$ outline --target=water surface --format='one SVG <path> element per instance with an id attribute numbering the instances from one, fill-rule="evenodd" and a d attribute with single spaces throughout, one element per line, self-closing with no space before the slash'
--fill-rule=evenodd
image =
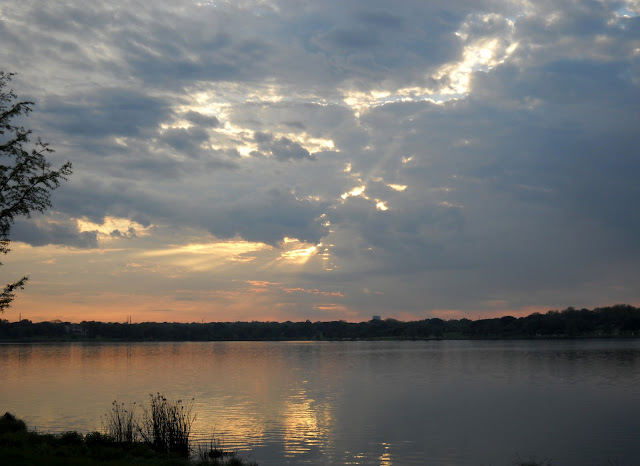
<path id="1" fill-rule="evenodd" d="M 0 345 L 0 411 L 10 411 L 41 431 L 96 430 L 113 400 L 147 402 L 149 394 L 159 392 L 177 399 L 194 399 L 195 437 L 217 436 L 224 444 L 265 465 L 292 464 L 358 464 L 511 465 L 515 455 L 553 458 L 554 464 L 640 464 L 640 396 L 640 340 L 586 340 L 580 341 L 438 341 L 416 342 L 257 342 L 18 344 Z"/>

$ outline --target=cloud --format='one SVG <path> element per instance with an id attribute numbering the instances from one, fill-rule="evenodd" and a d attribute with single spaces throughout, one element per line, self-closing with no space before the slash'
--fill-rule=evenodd
<path id="1" fill-rule="evenodd" d="M 298 143 L 293 141 L 286 137 L 274 138 L 272 134 L 255 132 L 254 139 L 258 144 L 259 149 L 273 156 L 279 161 L 304 160 L 315 160 L 315 156 L 309 153 L 310 152 Z"/>
<path id="2" fill-rule="evenodd" d="M 14 241 L 23 242 L 32 246 L 59 245 L 80 248 L 96 248 L 98 244 L 96 231 L 80 231 L 76 221 L 59 216 L 57 216 L 56 220 L 39 218 L 25 219 L 18 219 L 12 229 L 11 237 Z"/>
<path id="3" fill-rule="evenodd" d="M 166 103 L 159 99 L 149 96 L 142 91 L 119 88 L 111 88 L 97 90 L 90 95 L 85 94 L 75 95 L 71 98 L 49 97 L 44 101 L 41 109 L 50 119 L 50 125 L 68 134 L 79 134 L 84 137 L 99 138 L 115 135 L 120 136 L 141 136 L 145 129 L 155 127 L 169 115 L 170 111 Z"/>
<path id="4" fill-rule="evenodd" d="M 177 149 L 182 152 L 192 152 L 198 149 L 201 144 L 209 139 L 208 133 L 203 129 L 199 127 L 194 127 L 190 128 L 169 128 L 163 131 L 160 139 L 175 149 Z"/>
<path id="5" fill-rule="evenodd" d="M 204 115 L 195 111 L 191 110 L 185 113 L 185 117 L 187 120 L 194 124 L 211 128 L 216 128 L 221 124 L 217 117 Z"/>
<path id="6" fill-rule="evenodd" d="M 262 194 L 261 200 L 256 202 L 241 201 L 226 208 L 214 211 L 208 221 L 209 231 L 218 237 L 225 238 L 231 238 L 237 235 L 249 241 L 260 242 L 276 246 L 287 237 L 297 238 L 301 241 L 315 243 L 319 241 L 325 233 L 325 229 L 322 225 L 320 218 L 326 207 L 325 203 L 308 200 L 300 200 L 291 194 L 277 189 L 272 189 Z"/>
<path id="7" fill-rule="evenodd" d="M 406 22 L 406 19 L 389 11 L 381 9 L 375 10 L 364 9 L 356 12 L 356 17 L 365 24 L 378 28 L 401 31 Z"/>
<path id="8" fill-rule="evenodd" d="M 230 280 L 278 283 L 290 290 L 341 290 L 345 315 L 382 314 L 446 309 L 457 312 L 501 302 L 506 307 L 585 305 L 640 300 L 630 278 L 637 276 L 639 220 L 634 210 L 640 200 L 636 180 L 639 139 L 636 120 L 640 106 L 639 19 L 633 3 L 582 2 L 406 1 L 390 4 L 382 1 L 265 2 L 219 2 L 214 5 L 188 1 L 140 4 L 119 1 L 87 7 L 82 1 L 64 0 L 52 6 L 26 0 L 0 10 L 0 41 L 11 45 L 0 50 L 0 60 L 19 74 L 13 82 L 19 94 L 37 103 L 27 122 L 55 148 L 54 161 L 72 160 L 76 172 L 53 196 L 58 215 L 18 223 L 14 232 L 30 244 L 61 244 L 84 249 L 96 244 L 91 232 L 78 232 L 71 219 L 84 218 L 101 226 L 106 218 L 122 218 L 157 227 L 147 238 L 130 238 L 138 246 L 160 249 L 225 239 L 268 244 L 276 251 L 286 250 L 285 238 L 295 238 L 316 251 L 303 261 L 280 261 L 278 252 L 251 255 L 251 262 L 225 263 L 224 280 L 173 268 L 163 276 L 165 286 L 175 279 L 227 295 Z M 307 318 L 322 294 L 302 293 L 308 301 L 285 302 Z M 270 293 L 260 305 L 268 308 L 281 299 Z M 185 285 L 185 295 L 200 296 Z"/>

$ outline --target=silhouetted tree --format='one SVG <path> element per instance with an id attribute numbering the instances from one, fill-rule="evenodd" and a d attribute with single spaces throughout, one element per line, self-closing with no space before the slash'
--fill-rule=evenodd
<path id="1" fill-rule="evenodd" d="M 62 180 L 72 173 L 72 166 L 69 161 L 57 170 L 52 169 L 47 157 L 53 151 L 47 143 L 38 138 L 31 144 L 32 131 L 14 122 L 22 116 L 28 115 L 32 109 L 33 101 L 19 101 L 13 90 L 4 91 L 13 74 L 0 71 L 0 254 L 9 253 L 10 231 L 16 217 L 23 216 L 29 217 L 33 211 L 43 212 L 51 206 L 50 193 L 59 186 Z M 15 296 L 15 290 L 23 288 L 28 278 L 26 276 L 6 285 L 0 294 L 0 314 L 10 305 Z"/>

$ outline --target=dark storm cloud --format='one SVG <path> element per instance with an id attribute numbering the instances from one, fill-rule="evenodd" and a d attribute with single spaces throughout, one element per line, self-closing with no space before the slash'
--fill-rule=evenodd
<path id="1" fill-rule="evenodd" d="M 75 95 L 71 98 L 51 97 L 42 102 L 40 109 L 45 115 L 52 126 L 68 134 L 75 134 L 83 137 L 98 138 L 110 136 L 140 136 L 143 130 L 149 128 L 154 128 L 171 113 L 167 103 L 161 99 L 151 97 L 142 91 L 119 88 L 99 89 L 89 94 Z"/>
<path id="2" fill-rule="evenodd" d="M 364 10 L 357 11 L 355 15 L 358 19 L 369 26 L 386 29 L 397 30 L 402 30 L 407 20 L 401 16 L 397 15 L 385 10 L 374 10 L 362 9 Z"/>
<path id="3" fill-rule="evenodd" d="M 323 38 L 330 44 L 339 48 L 354 49 L 369 49 L 380 45 L 380 38 L 375 30 L 365 29 L 364 28 L 355 30 L 352 28 L 337 28 L 328 32 Z"/>
<path id="4" fill-rule="evenodd" d="M 130 27 L 123 27 L 120 34 L 115 39 L 115 45 L 123 52 L 123 58 L 134 74 L 157 86 L 171 88 L 197 81 L 249 81 L 257 74 L 270 73 L 269 68 L 265 66 L 272 54 L 269 35 L 258 36 L 262 29 L 253 15 L 236 15 L 210 8 L 191 6 L 186 11 L 179 9 L 172 11 L 148 9 L 148 21 L 135 23 Z M 252 29 L 256 31 L 255 35 L 251 34 Z"/>
<path id="5" fill-rule="evenodd" d="M 437 13 L 437 7 L 427 3 L 408 3 L 390 13 L 367 3 L 360 3 L 346 9 L 348 13 L 338 17 L 332 17 L 332 22 L 311 30 L 309 41 L 311 50 L 319 48 L 333 57 L 325 65 L 332 71 L 330 80 L 339 82 L 347 82 L 362 90 L 367 90 L 383 81 L 394 84 L 399 87 L 423 84 L 426 77 L 440 65 L 454 59 L 461 51 L 461 44 L 455 33 L 465 15 L 452 12 L 448 17 Z"/>
<path id="6" fill-rule="evenodd" d="M 341 4 L 293 5 L 281 6 L 278 13 L 273 9 L 266 9 L 259 13 L 230 5 L 220 8 L 198 6 L 194 3 L 168 4 L 162 8 L 139 4 L 139 12 L 117 3 L 108 8 L 95 5 L 90 8 L 72 1 L 45 7 L 25 2 L 21 9 L 11 9 L 6 14 L 21 21 L 29 17 L 34 36 L 41 39 L 37 46 L 29 42 L 30 54 L 46 54 L 52 60 L 74 60 L 69 65 L 79 69 L 99 69 L 112 78 L 132 76 L 155 88 L 179 89 L 198 81 L 254 82 L 271 78 L 294 92 L 309 87 L 330 95 L 340 86 L 355 79 L 365 87 L 390 79 L 406 85 L 424 77 L 425 71 L 454 58 L 460 51 L 459 39 L 453 34 L 466 14 L 463 5 L 452 8 L 429 2 L 404 2 L 389 10 L 387 3 L 354 2 L 347 7 Z M 350 58 L 341 51 L 346 48 L 356 53 Z M 71 53 L 60 39 L 77 49 Z M 30 16 L 30 6 L 38 13 Z"/>
<path id="7" fill-rule="evenodd" d="M 299 144 L 285 137 L 281 137 L 272 141 L 269 146 L 271 152 L 279 161 L 296 160 L 300 160 L 304 159 L 309 160 L 315 160 L 315 156 Z"/>
<path id="8" fill-rule="evenodd" d="M 299 144 L 286 137 L 274 138 L 273 134 L 256 132 L 254 135 L 254 139 L 258 144 L 261 151 L 276 158 L 279 161 L 304 160 L 315 160 L 315 156 Z"/>
<path id="9" fill-rule="evenodd" d="M 243 196 L 239 194 L 245 187 L 234 181 L 244 178 L 242 174 L 230 173 L 226 176 L 228 184 L 217 182 L 214 188 L 229 192 L 229 199 L 216 202 L 209 202 L 209 194 L 204 190 L 197 196 L 176 196 L 174 192 L 148 191 L 130 186 L 123 182 L 109 184 L 96 179 L 86 181 L 83 186 L 71 186 L 56 193 L 55 204 L 76 217 L 85 217 L 94 223 L 101 224 L 106 216 L 129 218 L 145 226 L 155 223 L 171 222 L 179 225 L 204 228 L 222 239 L 239 238 L 276 245 L 286 237 L 298 238 L 303 241 L 317 242 L 326 232 L 320 219 L 328 203 L 299 199 L 290 193 L 274 188 L 267 189 L 257 197 L 252 190 Z M 203 187 L 211 188 L 211 184 L 204 181 Z M 230 186 L 235 186 L 236 192 L 226 189 Z M 192 186 L 190 190 L 198 189 Z"/>
<path id="10" fill-rule="evenodd" d="M 97 232 L 83 231 L 79 231 L 77 222 L 67 220 L 59 217 L 56 221 L 48 221 L 35 219 L 27 220 L 21 219 L 16 222 L 12 229 L 12 240 L 23 242 L 32 246 L 44 246 L 50 244 L 68 246 L 79 248 L 94 248 L 98 246 L 97 236 Z"/>
<path id="11" fill-rule="evenodd" d="M 383 249 L 385 261 L 409 272 L 441 267 L 456 267 L 467 270 L 479 267 L 489 272 L 482 278 L 488 289 L 526 290 L 577 285 L 602 274 L 602 263 L 628 261 L 638 253 L 633 240 L 640 232 L 632 207 L 640 201 L 635 175 L 639 162 L 635 148 L 640 142 L 631 122 L 640 105 L 636 86 L 627 79 L 628 62 L 578 61 L 571 59 L 534 68 L 505 66 L 475 76 L 471 97 L 464 102 L 452 103 L 440 108 L 427 104 L 396 104 L 377 109 L 365 117 L 375 133 L 384 134 L 383 124 L 396 135 L 390 143 L 376 137 L 374 143 L 379 151 L 392 153 L 390 160 L 399 160 L 403 154 L 413 154 L 411 169 L 396 172 L 409 187 L 404 201 L 398 207 L 402 210 L 381 213 L 388 218 L 381 222 L 370 204 L 360 200 L 362 214 L 349 213 L 347 219 L 360 218 L 349 225 L 371 244 Z M 419 205 L 429 199 L 449 207 L 440 211 L 456 215 L 436 216 Z M 373 169 L 364 159 L 354 169 Z M 394 167 L 388 160 L 386 174 Z"/>
<path id="12" fill-rule="evenodd" d="M 385 211 L 376 210 L 375 203 L 361 198 L 351 198 L 346 201 L 344 206 L 330 213 L 328 217 L 333 224 L 344 226 L 360 235 L 363 241 L 363 248 L 371 247 L 376 251 L 377 259 L 385 263 L 385 273 L 410 274 L 426 270 L 458 268 L 464 265 L 456 254 L 452 254 L 465 232 L 465 218 L 460 209 L 448 208 L 420 203 L 405 203 L 400 207 Z"/>
<path id="13" fill-rule="evenodd" d="M 297 201 L 290 196 L 279 192 L 270 192 L 262 202 L 248 205 L 237 205 L 232 209 L 214 216 L 210 231 L 214 234 L 224 238 L 231 238 L 235 235 L 239 235 L 246 240 L 262 242 L 273 245 L 277 245 L 287 237 L 295 238 L 312 243 L 318 242 L 327 231 L 322 227 L 318 217 L 322 214 L 324 206 L 315 204 L 309 201 Z"/>
<path id="14" fill-rule="evenodd" d="M 210 128 L 216 128 L 220 126 L 220 121 L 214 116 L 210 116 L 204 115 L 198 112 L 193 111 L 189 111 L 185 114 L 185 118 L 189 121 L 197 125 Z"/>
<path id="15" fill-rule="evenodd" d="M 162 132 L 161 140 L 170 145 L 170 146 L 183 152 L 188 151 L 192 151 L 198 148 L 201 143 L 209 139 L 208 133 L 204 130 L 198 127 L 193 127 L 191 128 L 170 128 Z"/>

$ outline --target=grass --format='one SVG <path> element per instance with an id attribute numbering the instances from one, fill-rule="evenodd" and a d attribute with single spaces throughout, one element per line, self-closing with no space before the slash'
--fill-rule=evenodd
<path id="1" fill-rule="evenodd" d="M 514 466 L 551 466 L 552 464 L 551 459 L 545 459 L 539 460 L 535 457 L 531 457 L 528 459 L 523 459 L 517 454 L 513 462 Z"/>
<path id="2" fill-rule="evenodd" d="M 202 465 L 219 466 L 241 466 L 245 465 L 250 466 L 257 466 L 256 462 L 245 463 L 245 460 L 236 456 L 235 452 L 224 451 L 222 447 L 214 440 L 211 440 L 208 445 L 199 445 L 198 454 L 198 464 Z"/>
<path id="3" fill-rule="evenodd" d="M 112 404 L 112 410 L 105 414 L 103 424 L 104 429 L 113 440 L 118 443 L 129 442 L 134 442 L 138 440 L 138 427 L 136 417 L 136 410 L 137 406 L 135 402 L 131 403 L 126 408 L 124 403 L 119 403 L 115 400 Z"/>
<path id="4" fill-rule="evenodd" d="M 149 465 L 189 465 L 188 461 L 181 458 L 159 455 L 146 445 L 139 442 L 124 443 L 115 441 L 108 436 L 97 432 L 84 435 L 74 431 L 56 435 L 29 431 L 25 423 L 9 413 L 5 413 L 0 419 L 0 456 L 2 464 L 21 465 L 96 465 L 100 464 L 117 465 L 128 465 L 132 464 Z"/>
<path id="5" fill-rule="evenodd" d="M 136 442 L 140 439 L 152 449 L 158 453 L 167 453 L 187 458 L 190 456 L 191 450 L 189 438 L 195 417 L 192 413 L 193 400 L 185 404 L 180 400 L 175 401 L 168 399 L 159 393 L 150 396 L 150 408 L 143 408 L 141 419 L 138 415 L 136 402 L 130 403 L 128 407 L 123 403 L 113 402 L 111 410 L 105 415 L 103 424 L 106 434 L 115 441 L 128 443 Z"/>
<path id="6" fill-rule="evenodd" d="M 98 465 L 125 466 L 132 465 L 185 466 L 209 465 L 214 466 L 257 466 L 256 462 L 249 462 L 219 448 L 201 449 L 196 458 L 190 458 L 189 434 L 195 417 L 191 413 L 191 403 L 186 405 L 166 399 L 159 394 L 151 398 L 151 407 L 143 412 L 142 422 L 138 420 L 136 407 L 133 403 L 127 408 L 121 403 L 114 402 L 111 411 L 105 417 L 105 432 L 94 432 L 83 435 L 75 431 L 55 435 L 30 431 L 24 421 L 7 412 L 0 419 L 0 464 L 22 466 L 32 465 L 73 466 Z"/>
<path id="7" fill-rule="evenodd" d="M 159 393 L 150 396 L 150 409 L 145 409 L 143 419 L 138 426 L 138 431 L 146 443 L 159 453 L 170 453 L 189 458 L 190 452 L 189 436 L 195 417 L 192 413 L 193 400 L 185 404 L 180 400 L 170 400 Z"/>

